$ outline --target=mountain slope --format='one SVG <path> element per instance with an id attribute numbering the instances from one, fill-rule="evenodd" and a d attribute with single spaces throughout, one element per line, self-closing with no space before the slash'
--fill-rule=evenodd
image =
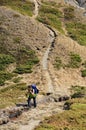
<path id="1" fill-rule="evenodd" d="M 38 57 L 39 61 L 34 61 L 38 63 L 33 66 L 33 70 L 32 73 L 27 73 L 19 74 L 14 77 L 20 78 L 20 81 L 13 80 L 13 79 L 3 86 L 8 88 L 2 88 L 0 92 L 0 96 L 1 108 L 8 106 L 14 106 L 15 103 L 19 103 L 19 101 L 26 101 L 25 93 L 27 85 L 28 84 L 36 83 L 40 90 L 40 94 L 38 96 L 38 105 L 37 109 L 32 109 L 26 113 L 23 113 L 23 115 L 15 121 L 10 122 L 6 125 L 1 126 L 2 130 L 5 129 L 16 129 L 20 130 L 26 129 L 26 130 L 30 128 L 31 130 L 42 121 L 45 117 L 57 112 L 62 112 L 63 107 L 62 106 L 64 102 L 60 104 L 58 101 L 63 100 L 65 96 L 69 98 L 70 92 L 70 88 L 73 86 L 77 86 L 86 87 L 86 49 L 85 38 L 82 36 L 85 36 L 85 26 L 84 21 L 86 20 L 83 16 L 83 21 L 78 17 L 76 12 L 77 8 L 74 8 L 67 4 L 67 6 L 63 0 L 38 0 L 40 1 L 33 0 L 35 7 L 35 12 L 33 17 L 26 16 L 19 13 L 13 10 L 8 7 L 0 7 L 0 20 L 1 35 L 0 33 L 1 39 L 0 44 L 1 50 L 0 48 L 1 53 L 13 55 L 17 61 L 16 66 L 18 61 L 16 57 L 20 56 L 20 63 L 25 62 L 26 55 L 29 50 L 30 55 L 26 58 L 30 60 Z M 80 38 L 84 44 L 83 43 L 83 47 L 78 40 L 77 34 L 77 30 L 79 31 L 78 36 L 80 36 L 80 33 L 83 33 Z M 79 20 L 78 29 L 76 24 Z M 35 54 L 37 57 L 33 56 L 32 58 L 32 54 Z M 45 21 L 40 21 L 43 23 L 37 22 L 41 20 L 40 19 Z M 50 96 L 44 96 L 48 94 Z M 10 65 L 7 69 L 9 70 Z M 81 17 L 82 15 L 84 13 L 81 13 Z M 22 53 L 25 51 L 27 53 Z M 4 99 L 4 102 L 1 100 Z M 36 117 L 33 115 L 36 114 Z M 71 25 L 68 27 L 67 25 Z M 78 11 L 82 12 L 81 10 Z M 26 54 L 23 56 L 21 55 Z"/>

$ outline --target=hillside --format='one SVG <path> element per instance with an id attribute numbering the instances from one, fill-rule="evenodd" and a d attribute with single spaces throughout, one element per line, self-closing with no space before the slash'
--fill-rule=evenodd
<path id="1" fill-rule="evenodd" d="M 5 125 L 1 125 L 1 130 L 7 129 L 6 130 L 12 129 L 13 130 L 25 130 L 29 129 L 30 130 L 34 129 L 37 125 L 47 117 L 57 113 L 61 113 L 64 112 L 66 116 L 62 117 L 67 121 L 65 124 L 63 120 L 62 127 L 64 130 L 66 129 L 71 130 L 71 124 L 67 120 L 67 114 L 70 119 L 74 111 L 75 110 L 80 113 L 83 118 L 79 119 L 86 121 L 86 118 L 84 118 L 85 111 L 86 105 L 85 106 L 86 100 L 86 92 L 85 94 L 86 86 L 86 16 L 84 15 L 86 10 L 81 8 L 81 4 L 85 6 L 84 1 L 80 1 L 76 0 L 80 3 L 79 4 L 75 1 L 53 0 L 27 0 L 23 1 L 17 0 L 9 1 L 11 0 L 1 0 L 0 3 L 0 107 L 1 113 L 0 124 L 8 123 Z M 26 90 L 28 84 L 32 84 L 34 83 L 37 85 L 40 91 L 37 98 L 38 102 L 38 107 L 29 111 L 23 113 L 19 118 L 12 121 L 9 117 L 12 115 L 8 114 L 15 111 L 23 111 L 24 108 L 20 107 L 19 108 L 15 105 L 22 102 L 26 102 L 27 99 L 25 95 Z M 57 114 L 54 118 L 54 122 L 50 117 L 50 126 L 46 125 L 49 120 L 48 118 L 43 122 L 40 127 L 37 127 L 37 130 L 45 130 L 51 129 L 53 130 L 57 129 L 60 130 L 61 128 L 58 123 L 54 123 L 55 119 L 57 120 L 61 115 Z M 64 104 L 70 105 L 70 109 L 69 113 L 67 112 L 63 110 Z M 67 103 L 63 101 L 70 98 L 76 98 L 70 101 L 69 99 Z M 83 121 L 81 123 L 84 130 L 85 127 Z M 5 118 L 3 117 L 4 109 L 6 113 Z M 72 119 L 78 118 L 77 113 L 74 118 L 74 115 Z M 76 125 L 76 130 L 80 127 L 81 130 L 81 126 Z M 80 106 L 78 111 L 78 102 Z M 84 104 L 83 112 L 81 111 L 83 106 Z M 66 126 L 68 122 L 69 127 Z M 74 90 L 71 90 L 73 86 Z M 69 116 L 70 112 L 71 113 L 70 117 Z M 36 114 L 36 117 L 33 115 Z M 54 128 L 53 124 L 55 124 Z M 57 125 L 60 127 L 55 126 Z"/>

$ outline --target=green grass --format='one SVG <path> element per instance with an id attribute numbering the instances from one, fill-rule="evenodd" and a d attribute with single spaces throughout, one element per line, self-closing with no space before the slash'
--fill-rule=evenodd
<path id="1" fill-rule="evenodd" d="M 82 60 L 79 54 L 76 54 L 72 52 L 70 54 L 70 60 L 68 65 L 66 65 L 67 67 L 74 68 L 79 68 L 81 65 Z"/>
<path id="2" fill-rule="evenodd" d="M 27 73 L 31 73 L 32 71 L 33 66 L 39 63 L 39 59 L 37 57 L 35 53 L 35 51 L 28 49 L 30 50 L 24 49 L 22 49 L 18 51 L 19 53 L 18 57 L 17 58 L 17 66 L 15 71 L 13 72 L 20 74 Z"/>
<path id="3" fill-rule="evenodd" d="M 14 103 L 18 103 L 21 102 L 26 101 L 25 94 L 27 87 L 25 83 L 20 83 L 22 84 L 18 84 L 10 86 L 6 88 L 1 89 L 0 92 L 0 108 L 4 108 L 8 106 L 13 106 L 16 104 Z"/>
<path id="4" fill-rule="evenodd" d="M 15 83 L 19 83 L 22 78 L 23 77 L 15 77 L 17 78 L 13 78 L 13 82 Z"/>
<path id="5" fill-rule="evenodd" d="M 39 59 L 37 57 L 35 53 L 35 51 L 28 49 L 28 50 L 24 48 L 23 49 L 19 49 L 18 52 L 17 56 L 14 58 L 13 56 L 4 54 L 0 54 L 0 85 L 4 85 L 6 80 L 10 80 L 14 75 L 15 72 L 16 73 L 20 74 L 27 73 L 31 73 L 33 68 L 33 66 L 34 66 L 39 63 Z M 12 62 L 16 62 L 17 67 L 16 68 L 14 71 L 14 73 L 8 73 L 7 71 L 6 73 L 6 68 L 7 68 L 9 64 L 14 63 Z"/>
<path id="6" fill-rule="evenodd" d="M 64 16 L 65 20 L 70 20 L 75 18 L 74 13 L 74 7 L 71 7 L 71 6 L 67 8 L 64 8 Z"/>
<path id="7" fill-rule="evenodd" d="M 11 63 L 15 62 L 15 58 L 13 56 L 4 54 L 0 54 L 0 85 L 4 85 L 6 80 L 7 80 L 11 79 L 14 75 L 14 74 L 6 72 L 5 70 L 7 66 Z"/>
<path id="8" fill-rule="evenodd" d="M 85 130 L 86 128 L 86 96 L 80 98 L 79 96 L 78 99 L 76 95 L 75 97 L 65 102 L 65 106 L 66 104 L 69 109 L 63 112 L 64 113 L 59 113 L 54 115 L 50 117 L 45 118 L 45 120 L 41 122 L 39 126 L 35 128 L 37 129 L 34 130 L 49 130 L 47 129 L 52 130 Z M 86 87 L 82 86 L 72 86 L 73 94 L 76 93 L 82 92 L 81 93 L 81 94 L 85 93 L 86 95 Z"/>
<path id="9" fill-rule="evenodd" d="M 67 22 L 66 25 L 67 30 L 70 37 L 75 40 L 78 41 L 79 44 L 82 45 L 86 45 L 86 24 L 83 24 L 79 22 L 70 21 L 72 22 Z"/>
<path id="10" fill-rule="evenodd" d="M 71 106 L 70 110 L 68 111 L 63 112 L 62 114 L 58 114 L 54 115 L 51 117 L 45 119 L 40 125 L 41 126 L 39 126 L 34 130 L 49 130 L 47 129 L 52 130 L 85 130 L 86 128 L 86 104 L 80 103 L 73 103 Z"/>
<path id="11" fill-rule="evenodd" d="M 86 69 L 85 69 L 81 71 L 81 73 L 82 77 L 86 77 Z"/>
<path id="12" fill-rule="evenodd" d="M 14 74 L 3 71 L 0 71 L 0 84 L 1 86 L 4 85 L 6 80 L 10 80 L 14 75 Z"/>
<path id="13" fill-rule="evenodd" d="M 51 26 L 57 29 L 58 31 L 63 32 L 62 27 L 61 20 L 60 20 L 62 17 L 62 13 L 54 6 L 49 4 L 45 5 L 46 4 L 42 5 L 41 6 L 39 10 L 39 15 L 37 19 L 39 19 L 37 20 L 43 23 Z"/>
<path id="14" fill-rule="evenodd" d="M 84 86 L 72 86 L 71 90 L 74 92 L 72 94 L 71 97 L 74 98 L 86 97 L 86 87 Z"/>
<path id="15" fill-rule="evenodd" d="M 86 24 L 81 22 L 80 23 L 80 19 L 79 21 L 75 16 L 75 11 L 73 7 L 68 7 L 64 9 L 64 17 L 66 28 L 70 37 L 75 40 L 81 45 L 82 45 L 86 46 Z"/>
<path id="16" fill-rule="evenodd" d="M 23 14 L 28 14 L 26 15 L 32 16 L 34 8 L 34 4 L 31 2 L 27 0 L 23 1 L 25 0 L 0 0 L 0 6 L 7 6 L 11 7 L 11 8 L 16 10 Z"/>
<path id="17" fill-rule="evenodd" d="M 13 56 L 5 54 L 0 54 L 0 70 L 2 70 L 6 68 L 9 64 L 15 62 L 15 58 Z"/>

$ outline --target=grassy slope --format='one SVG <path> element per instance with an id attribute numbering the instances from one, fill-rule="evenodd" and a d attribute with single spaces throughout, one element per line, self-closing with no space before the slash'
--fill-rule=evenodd
<path id="1" fill-rule="evenodd" d="M 75 89 L 75 93 L 73 95 L 74 99 L 72 99 L 69 101 L 68 101 L 71 105 L 70 110 L 66 111 L 65 112 L 61 114 L 53 115 L 52 117 L 48 118 L 46 118 L 41 124 L 40 122 L 40 126 L 37 127 L 36 130 L 69 130 L 85 130 L 86 128 L 86 97 L 77 98 L 78 96 L 83 95 L 81 89 L 79 89 L 78 88 L 77 93 Z M 64 9 L 63 7 L 64 19 L 63 17 L 63 16 L 61 13 L 62 16 L 57 15 L 57 13 L 54 13 L 54 10 L 55 9 L 57 12 L 56 4 L 52 3 L 45 2 L 43 6 L 40 9 L 40 13 L 38 19 L 40 21 L 53 27 L 54 27 L 61 32 L 62 32 L 61 29 L 62 31 L 61 21 L 59 22 L 58 23 L 56 19 L 54 19 L 54 15 L 55 16 L 60 20 L 61 20 L 60 18 L 62 17 L 64 20 L 64 24 L 66 25 L 66 28 L 68 32 L 68 35 L 73 39 L 77 41 L 78 41 L 78 43 L 82 45 L 86 45 L 86 24 L 81 22 L 81 21 L 77 19 L 74 13 L 74 11 L 75 11 L 73 7 L 67 7 Z M 56 65 L 59 69 L 60 68 L 62 64 L 60 59 L 58 57 L 56 61 Z M 74 63 L 74 67 L 76 62 L 75 59 L 74 61 L 73 59 Z M 49 16 L 51 13 L 51 18 L 49 18 Z M 52 8 L 54 5 L 54 8 L 53 10 Z M 83 91 L 86 92 L 86 89 Z M 85 72 L 86 70 L 84 70 L 84 74 Z M 86 75 L 85 73 L 84 75 Z M 58 24 L 59 23 L 61 24 Z M 86 96 L 86 93 L 85 94 Z"/>
<path id="2" fill-rule="evenodd" d="M 0 0 L 0 5 L 3 6 L 7 6 L 12 8 L 13 9 L 18 11 L 23 14 L 28 14 L 26 15 L 32 16 L 34 8 L 34 4 L 31 2 L 27 0 L 23 1 L 19 0 Z"/>
<path id="3" fill-rule="evenodd" d="M 37 20 L 45 24 L 46 24 L 55 28 L 59 31 L 63 33 L 62 25 L 61 20 L 62 16 L 63 18 L 61 11 L 58 10 L 58 7 L 55 2 L 43 2 L 43 3 L 40 8 L 39 10 L 39 14 L 37 19 L 39 19 Z"/>
<path id="4" fill-rule="evenodd" d="M 86 47 L 86 23 L 82 23 L 82 21 L 81 20 L 76 18 L 75 13 L 76 10 L 72 7 L 68 7 L 64 9 L 64 16 L 66 28 L 70 37 L 75 40 L 78 41 L 79 44 L 81 45 L 85 45 Z"/>
<path id="5" fill-rule="evenodd" d="M 72 99 L 67 101 L 65 104 L 69 110 L 62 112 L 64 113 L 53 115 L 52 117 L 48 118 L 47 118 L 34 130 L 49 130 L 47 129 L 52 130 L 85 130 L 86 128 L 86 87 L 80 86 L 73 86 L 72 88 L 73 92 L 72 97 L 75 97 L 73 98 Z"/>
<path id="6" fill-rule="evenodd" d="M 34 51 L 29 48 L 23 47 L 23 49 L 20 49 L 20 47 L 18 49 L 18 53 L 17 56 L 11 55 L 6 47 L 8 46 L 6 45 L 5 47 L 5 41 L 7 41 L 8 37 L 11 37 L 9 31 L 11 29 L 7 30 L 5 29 L 3 25 L 3 23 L 4 23 L 6 19 L 5 20 L 4 16 L 0 16 L 0 85 L 4 85 L 6 80 L 11 79 L 11 78 L 13 75 L 13 74 L 6 72 L 6 67 L 7 67 L 12 63 L 16 62 L 17 67 L 15 71 L 15 72 L 20 74 L 25 73 L 31 73 L 32 71 L 33 66 L 38 63 L 38 59 Z M 0 6 L 6 6 L 18 11 L 23 14 L 27 15 L 32 16 L 34 8 L 34 4 L 31 2 L 27 0 L 23 1 L 19 0 L 0 0 Z M 20 45 L 21 43 L 21 37 L 14 37 L 13 40 L 14 44 L 18 44 Z M 13 16 L 16 18 L 20 17 L 16 14 Z M 17 52 L 13 52 L 16 54 Z"/>
<path id="7" fill-rule="evenodd" d="M 19 84 L 21 83 L 17 83 L 17 84 L 9 86 L 9 87 L 1 89 L 0 92 L 0 108 L 4 108 L 8 106 L 14 106 L 15 104 L 16 103 L 26 101 L 25 95 L 26 89 L 26 84 L 24 83 Z"/>

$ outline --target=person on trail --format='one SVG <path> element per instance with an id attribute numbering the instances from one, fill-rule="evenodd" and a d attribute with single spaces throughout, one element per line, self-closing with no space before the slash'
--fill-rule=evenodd
<path id="1" fill-rule="evenodd" d="M 28 93 L 27 91 L 28 101 L 27 99 L 28 103 L 28 107 L 31 107 L 31 99 L 33 99 L 33 102 L 34 108 L 37 106 L 36 99 L 37 94 L 39 90 L 37 89 L 35 84 L 31 84 L 33 85 L 28 85 Z"/>

